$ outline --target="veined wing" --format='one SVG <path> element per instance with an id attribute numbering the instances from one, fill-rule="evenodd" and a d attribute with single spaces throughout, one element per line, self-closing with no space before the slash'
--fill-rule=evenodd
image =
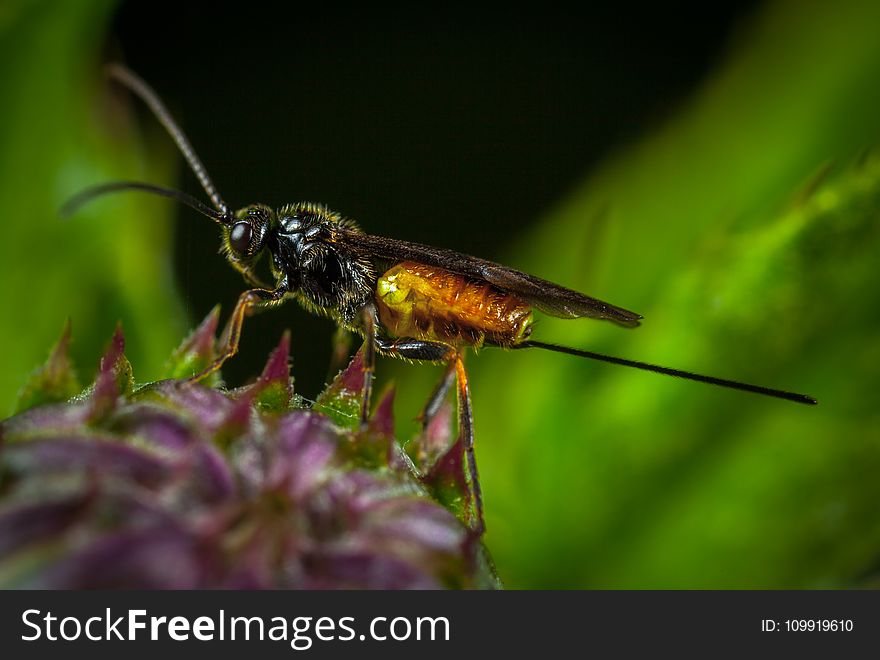
<path id="1" fill-rule="evenodd" d="M 585 317 L 610 320 L 623 326 L 632 327 L 639 325 L 640 315 L 542 279 L 496 263 L 446 249 L 372 235 L 348 228 L 340 228 L 336 238 L 376 258 L 394 262 L 411 261 L 434 266 L 476 280 L 482 280 L 502 290 L 516 295 L 539 310 L 549 315 L 562 318 L 576 318 Z"/>

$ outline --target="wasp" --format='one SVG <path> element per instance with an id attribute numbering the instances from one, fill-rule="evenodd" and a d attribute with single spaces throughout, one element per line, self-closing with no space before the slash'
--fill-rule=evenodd
<path id="1" fill-rule="evenodd" d="M 807 404 L 818 403 L 809 396 L 533 340 L 531 334 L 535 310 L 555 317 L 603 319 L 629 328 L 640 325 L 641 315 L 503 265 L 450 250 L 364 233 L 352 220 L 318 203 L 298 202 L 275 209 L 258 202 L 233 211 L 222 198 L 196 152 L 155 91 L 136 74 L 119 65 L 112 65 L 107 73 L 141 99 L 169 133 L 211 202 L 211 207 L 186 193 L 143 182 L 112 182 L 84 190 L 68 202 L 63 212 L 69 214 L 91 199 L 112 192 L 137 190 L 174 199 L 220 224 L 223 255 L 251 287 L 241 294 L 221 336 L 216 361 L 192 378 L 195 382 L 214 372 L 237 353 L 245 317 L 293 298 L 311 312 L 330 317 L 341 327 L 363 337 L 363 369 L 367 372 L 360 413 L 362 427 L 368 418 L 376 353 L 414 361 L 446 364 L 444 374 L 422 411 L 422 424 L 427 426 L 455 382 L 457 391 L 459 436 L 464 449 L 473 506 L 469 523 L 478 536 L 484 531 L 483 505 L 474 450 L 474 432 L 470 390 L 462 356 L 468 348 L 543 349 Z M 262 281 L 254 270 L 263 257 L 268 257 L 273 284 Z"/>

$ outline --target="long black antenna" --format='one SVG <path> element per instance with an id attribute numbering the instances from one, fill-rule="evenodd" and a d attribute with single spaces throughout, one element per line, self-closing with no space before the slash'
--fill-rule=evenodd
<path id="1" fill-rule="evenodd" d="M 182 203 L 202 214 L 224 225 L 228 222 L 228 214 L 211 208 L 197 199 L 186 193 L 147 183 L 122 181 L 104 184 L 85 189 L 67 201 L 61 209 L 60 214 L 65 218 L 71 216 L 80 208 L 96 197 L 112 192 L 135 190 L 142 191 L 170 198 Z"/>
<path id="2" fill-rule="evenodd" d="M 527 348 L 539 348 L 624 366 L 635 368 L 680 378 L 759 394 L 783 399 L 803 404 L 814 405 L 818 403 L 816 399 L 807 395 L 795 393 L 708 376 L 671 368 L 606 355 L 589 351 L 530 340 L 511 347 L 516 349 Z"/>
<path id="3" fill-rule="evenodd" d="M 176 144 L 216 209 L 226 216 L 229 212 L 229 208 L 223 200 L 194 149 L 157 94 L 149 85 L 138 76 L 120 64 L 113 64 L 108 66 L 108 75 L 119 82 L 144 101 L 168 132 Z"/>

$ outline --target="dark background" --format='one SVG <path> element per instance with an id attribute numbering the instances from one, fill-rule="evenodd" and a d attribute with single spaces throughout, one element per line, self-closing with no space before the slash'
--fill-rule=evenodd
<path id="1" fill-rule="evenodd" d="M 368 232 L 446 247 L 496 260 L 508 242 L 568 192 L 604 156 L 663 121 L 722 56 L 741 22 L 753 13 L 755 2 L 687 3 L 654 9 L 619 4 L 581 7 L 577 12 L 546 6 L 528 13 L 508 7 L 453 9 L 447 7 L 345 8 L 298 3 L 285 9 L 236 3 L 234 12 L 217 4 L 124 2 L 111 27 L 108 59 L 121 59 L 157 89 L 186 131 L 228 204 L 237 208 L 258 200 L 276 206 L 298 200 L 319 201 L 356 220 Z M 239 359 L 224 364 L 224 376 L 234 384 L 252 375 L 285 327 L 293 327 L 297 388 L 305 396 L 315 396 L 326 376 L 332 325 L 291 305 L 246 323 Z M 218 301 L 229 311 L 245 283 L 216 253 L 219 243 L 216 228 L 189 211 L 180 210 L 175 251 L 176 274 L 191 320 L 200 320 Z M 156 145 L 171 144 L 136 102 L 146 135 Z M 180 177 L 185 190 L 204 198 L 196 180 L 188 172 Z"/>

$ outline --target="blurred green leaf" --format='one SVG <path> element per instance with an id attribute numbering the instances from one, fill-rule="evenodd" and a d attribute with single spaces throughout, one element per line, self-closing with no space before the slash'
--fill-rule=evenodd
<path id="1" fill-rule="evenodd" d="M 4 311 L 0 334 L 5 360 L 0 379 L 0 409 L 11 412 L 17 392 L 33 369 L 43 362 L 47 350 L 67 318 L 71 318 L 76 339 L 71 346 L 74 362 L 89 371 L 110 329 L 121 319 L 129 342 L 128 353 L 145 368 L 138 376 L 147 379 L 156 377 L 166 356 L 186 326 L 176 294 L 169 259 L 169 233 L 165 203 L 135 195 L 96 201 L 65 221 L 58 216 L 62 203 L 84 187 L 113 179 L 133 178 L 160 181 L 168 174 L 145 170 L 143 151 L 135 141 L 126 98 L 101 78 L 101 49 L 113 2 L 11 1 L 0 10 L 0 106 L 4 110 L 0 128 L 0 196 L 5 206 L 4 240 L 0 244 L 0 260 L 6 274 L 0 285 Z"/>
<path id="2" fill-rule="evenodd" d="M 630 332 L 605 323 L 540 319 L 535 338 L 817 396 L 821 405 L 812 408 L 538 351 L 510 353 L 487 350 L 471 362 L 477 445 L 487 509 L 488 537 L 503 579 L 511 587 L 571 587 L 686 588 L 840 586 L 864 583 L 880 561 L 880 482 L 880 419 L 875 394 L 880 388 L 880 341 L 878 337 L 880 166 L 875 158 L 859 158 L 867 146 L 880 143 L 880 5 L 870 2 L 780 2 L 769 5 L 739 37 L 728 58 L 668 122 L 609 160 L 514 248 L 505 262 L 646 315 L 643 327 Z M 412 386 L 401 392 L 401 410 L 417 410 L 430 388 L 431 370 L 406 369 Z M 836 163 L 823 183 L 815 177 Z"/>

